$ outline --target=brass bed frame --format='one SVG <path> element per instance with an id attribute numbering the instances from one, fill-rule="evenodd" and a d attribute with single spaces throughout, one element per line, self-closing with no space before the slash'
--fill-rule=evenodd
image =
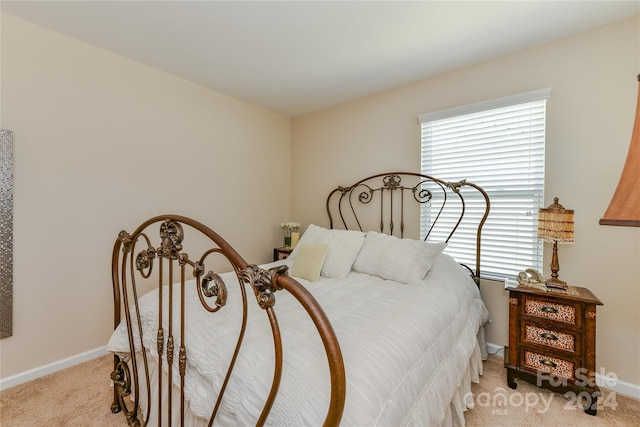
<path id="1" fill-rule="evenodd" d="M 331 391 L 324 426 L 339 426 L 345 404 L 346 382 L 344 363 L 336 335 L 322 308 L 301 284 L 287 274 L 287 266 L 264 269 L 248 263 L 218 234 L 200 222 L 180 215 L 160 215 L 147 220 L 132 232 L 121 231 L 115 242 L 112 257 L 112 273 L 114 308 L 114 329 L 123 321 L 127 328 L 130 353 L 115 354 L 112 375 L 114 399 L 111 407 L 112 413 L 123 412 L 130 426 L 145 426 L 153 410 L 159 423 L 170 423 L 175 412 L 179 413 L 180 425 L 184 425 L 185 405 L 184 384 L 189 354 L 185 340 L 185 292 L 197 292 L 202 306 L 212 314 L 226 306 L 227 286 L 216 271 L 233 271 L 237 275 L 241 293 L 243 311 L 239 317 L 241 326 L 235 348 L 208 424 L 213 425 L 243 342 L 249 301 L 245 288 L 250 289 L 271 327 L 275 358 L 272 384 L 261 413 L 257 417 L 256 425 L 264 425 L 279 389 L 283 366 L 282 341 L 275 308 L 275 292 L 284 290 L 291 293 L 304 308 L 312 320 L 323 343 L 331 379 Z M 408 172 L 394 172 L 371 176 L 347 187 L 338 187 L 329 194 L 326 204 L 331 229 L 339 224 L 346 229 L 365 230 L 366 216 L 360 215 L 360 207 L 380 204 L 380 214 L 376 228 L 382 232 L 397 233 L 395 220 L 399 222 L 400 238 L 405 232 L 405 201 L 412 199 L 420 204 L 441 203 L 427 237 L 448 203 L 450 194 L 454 194 L 461 212 L 448 237 L 447 242 L 460 225 L 465 212 L 464 190 L 471 189 L 478 192 L 486 206 L 477 226 L 476 265 L 474 270 L 469 269 L 475 281 L 479 284 L 480 270 L 480 243 L 481 231 L 489 212 L 489 198 L 481 188 L 465 181 L 450 183 L 425 175 Z M 142 283 L 150 280 L 153 287 L 158 287 L 159 301 L 163 300 L 163 286 L 168 294 L 168 311 L 163 314 L 163 303 L 159 304 L 158 325 L 163 325 L 163 315 L 168 321 L 168 331 L 159 326 L 156 339 L 159 364 L 166 364 L 169 380 L 162 384 L 162 368 L 159 375 L 157 395 L 153 397 L 146 350 L 136 357 L 134 348 L 142 348 L 142 333 L 137 296 L 145 290 Z M 173 370 L 178 370 L 180 378 L 180 402 L 172 402 L 171 381 Z M 183 248 L 187 238 L 192 238 L 198 251 L 199 257 L 190 257 Z M 185 286 L 189 269 L 195 279 L 195 289 Z M 140 393 L 146 393 L 146 408 L 140 408 Z M 166 407 L 151 401 L 162 402 L 164 395 L 168 401 Z M 174 331 L 179 331 L 180 342 L 174 342 Z M 140 342 L 134 343 L 134 327 Z M 179 350 L 177 361 L 173 355 L 177 345 Z M 219 268 L 221 259 L 226 267 Z M 180 302 L 173 308 L 174 299 Z"/>
<path id="2" fill-rule="evenodd" d="M 435 213 L 423 232 L 425 242 L 442 226 L 443 212 L 454 212 L 448 218 L 448 223 L 444 224 L 446 232 L 439 235 L 442 241 L 449 242 L 455 238 L 455 233 L 460 227 L 467 212 L 467 205 L 470 198 L 474 203 L 477 214 L 471 221 L 469 227 L 475 229 L 475 265 L 473 269 L 462 263 L 470 272 L 476 284 L 480 284 L 481 244 L 482 230 L 490 211 L 490 200 L 485 190 L 473 183 L 463 180 L 455 182 L 449 182 L 424 174 L 409 172 L 387 172 L 366 177 L 347 187 L 340 186 L 331 191 L 325 204 L 331 228 L 338 226 L 347 229 L 364 231 L 373 230 L 392 235 L 397 234 L 401 239 L 405 234 L 407 203 L 415 202 L 419 206 L 432 205 Z M 362 214 L 371 211 L 364 208 L 377 204 L 379 211 L 375 216 Z"/>
<path id="3" fill-rule="evenodd" d="M 306 310 L 318 331 L 325 349 L 331 376 L 331 396 L 325 422 L 327 426 L 338 425 L 343 412 L 346 382 L 342 356 L 336 336 L 323 310 L 307 290 L 294 279 L 286 275 L 286 266 L 267 270 L 247 263 L 229 244 L 210 228 L 192 219 L 176 215 L 161 215 L 148 220 L 131 233 L 121 231 L 114 246 L 112 261 L 112 276 L 114 296 L 114 329 L 124 317 L 128 329 L 129 349 L 135 349 L 133 327 L 138 324 L 138 332 L 141 342 L 143 335 L 138 311 L 138 296 L 137 277 L 150 278 L 154 268 L 154 259 L 158 260 L 158 289 L 161 302 L 163 285 L 175 283 L 175 273 L 179 270 L 178 286 L 169 286 L 168 313 L 164 313 L 159 303 L 159 325 L 162 325 L 162 316 L 167 314 L 169 323 L 168 331 L 161 328 L 157 331 L 157 350 L 161 364 L 164 354 L 168 368 L 168 378 L 172 378 L 172 370 L 178 368 L 181 380 L 179 409 L 181 424 L 184 425 L 184 383 L 188 353 L 184 339 L 185 325 L 184 293 L 189 291 L 185 285 L 188 268 L 192 268 L 200 301 L 208 312 L 216 312 L 226 304 L 227 287 L 218 274 L 211 269 L 205 274 L 205 266 L 210 256 L 217 254 L 226 258 L 242 284 L 247 284 L 253 291 L 258 305 L 265 311 L 273 334 L 275 358 L 274 375 L 271 389 L 256 425 L 263 425 L 275 400 L 282 373 L 282 343 L 276 315 L 274 293 L 279 290 L 285 290 L 293 295 Z M 113 413 L 123 411 L 130 426 L 146 425 L 152 409 L 152 401 L 147 352 L 141 351 L 141 360 L 131 356 L 127 362 L 114 354 L 114 367 L 111 377 L 114 383 L 114 401 L 111 408 Z M 239 337 L 209 423 L 213 424 L 241 347 L 247 321 L 247 294 L 241 285 L 243 312 Z M 196 258 L 191 258 L 182 250 L 186 226 L 207 237 L 213 245 Z M 168 408 L 156 405 L 159 426 L 165 416 L 170 421 L 175 407 L 172 401 L 171 384 L 167 384 Z M 159 224 L 160 243 L 157 247 L 152 245 L 147 229 Z M 175 287 L 181 294 L 178 320 L 172 318 Z M 139 405 L 142 386 L 148 398 L 143 420 Z M 181 343 L 174 343 L 173 329 L 179 327 Z M 159 375 L 158 402 L 162 401 L 162 374 Z M 137 364 L 144 363 L 144 378 L 139 378 Z M 174 345 L 179 345 L 179 357 L 177 363 L 174 359 Z M 133 402 L 124 401 L 133 393 Z M 144 247 L 139 251 L 135 248 L 140 242 Z M 212 305 L 206 300 L 216 298 Z M 131 305 L 136 308 L 132 314 Z"/>

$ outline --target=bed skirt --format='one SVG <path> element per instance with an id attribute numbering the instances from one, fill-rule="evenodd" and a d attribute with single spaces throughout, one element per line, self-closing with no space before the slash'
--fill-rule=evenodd
<path id="1" fill-rule="evenodd" d="M 480 375 L 483 375 L 483 361 L 487 360 L 488 354 L 485 336 L 484 325 L 479 330 L 477 337 L 477 342 L 464 375 L 462 382 L 456 391 L 450 404 L 443 422 L 443 427 L 460 427 L 465 426 L 464 412 L 469 409 L 473 409 L 474 405 L 474 399 L 472 398 L 471 383 L 479 383 Z"/>

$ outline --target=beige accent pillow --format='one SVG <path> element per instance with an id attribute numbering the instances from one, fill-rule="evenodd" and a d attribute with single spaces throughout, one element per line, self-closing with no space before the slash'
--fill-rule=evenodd
<path id="1" fill-rule="evenodd" d="M 365 232 L 350 230 L 328 229 L 312 224 L 310 224 L 302 236 L 298 245 L 302 244 L 326 244 L 330 246 L 320 274 L 325 277 L 342 279 L 346 278 L 352 269 L 353 264 L 363 244 L 365 237 Z M 296 247 L 289 258 L 295 259 L 298 246 Z"/>
<path id="2" fill-rule="evenodd" d="M 318 280 L 329 249 L 329 245 L 325 244 L 318 245 L 304 244 L 296 246 L 297 253 L 293 261 L 290 272 L 291 276 L 302 278 L 314 282 Z"/>

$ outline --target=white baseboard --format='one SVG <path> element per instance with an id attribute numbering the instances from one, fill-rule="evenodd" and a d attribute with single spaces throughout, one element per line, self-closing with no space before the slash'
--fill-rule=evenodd
<path id="1" fill-rule="evenodd" d="M 607 376 L 596 373 L 596 381 L 599 386 L 606 389 L 611 390 L 617 393 L 640 399 L 640 385 L 638 385 Z"/>
<path id="2" fill-rule="evenodd" d="M 487 348 L 488 352 L 490 355 L 494 355 L 502 357 L 504 357 L 504 346 L 499 346 L 495 344 L 489 343 L 487 343 Z"/>
<path id="3" fill-rule="evenodd" d="M 99 348 L 48 364 L 4 379 L 0 379 L 0 390 L 4 390 L 9 388 L 76 365 L 105 355 L 109 353 L 105 346 Z M 620 380 L 611 376 L 603 375 L 596 373 L 596 380 L 599 386 L 614 391 L 614 392 L 640 399 L 640 385 Z M 487 343 L 487 347 L 489 354 L 504 357 L 504 347 L 491 343 Z"/>
<path id="4" fill-rule="evenodd" d="M 105 346 L 92 350 L 54 362 L 49 364 L 20 373 L 0 380 L 0 390 L 4 390 L 9 388 L 44 376 L 73 366 L 96 358 L 108 354 Z"/>
<path id="5" fill-rule="evenodd" d="M 603 375 L 599 373 L 596 373 L 596 382 L 600 387 L 608 389 L 618 393 L 640 399 L 640 385 L 620 380 L 611 375 Z M 500 346 L 492 343 L 487 343 L 487 349 L 489 354 L 504 357 L 504 346 Z"/>

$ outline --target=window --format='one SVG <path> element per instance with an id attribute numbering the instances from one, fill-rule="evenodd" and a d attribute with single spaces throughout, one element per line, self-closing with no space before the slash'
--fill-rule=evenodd
<path id="1" fill-rule="evenodd" d="M 465 179 L 484 188 L 490 197 L 491 211 L 482 232 L 481 275 L 485 278 L 502 280 L 506 277 L 515 277 L 517 273 L 527 268 L 542 270 L 542 243 L 537 240 L 537 211 L 543 205 L 544 187 L 544 160 L 546 101 L 551 93 L 549 88 L 427 114 L 419 115 L 422 131 L 422 173 L 453 182 Z M 455 233 L 463 235 L 450 243 L 446 251 L 460 262 L 473 268 L 475 264 L 475 230 L 462 228 Z M 423 206 L 421 214 L 421 229 L 424 239 L 431 216 L 430 206 Z M 473 212 L 473 201 L 468 201 L 468 211 Z M 433 234 L 429 238 L 435 240 L 446 237 Z"/>

